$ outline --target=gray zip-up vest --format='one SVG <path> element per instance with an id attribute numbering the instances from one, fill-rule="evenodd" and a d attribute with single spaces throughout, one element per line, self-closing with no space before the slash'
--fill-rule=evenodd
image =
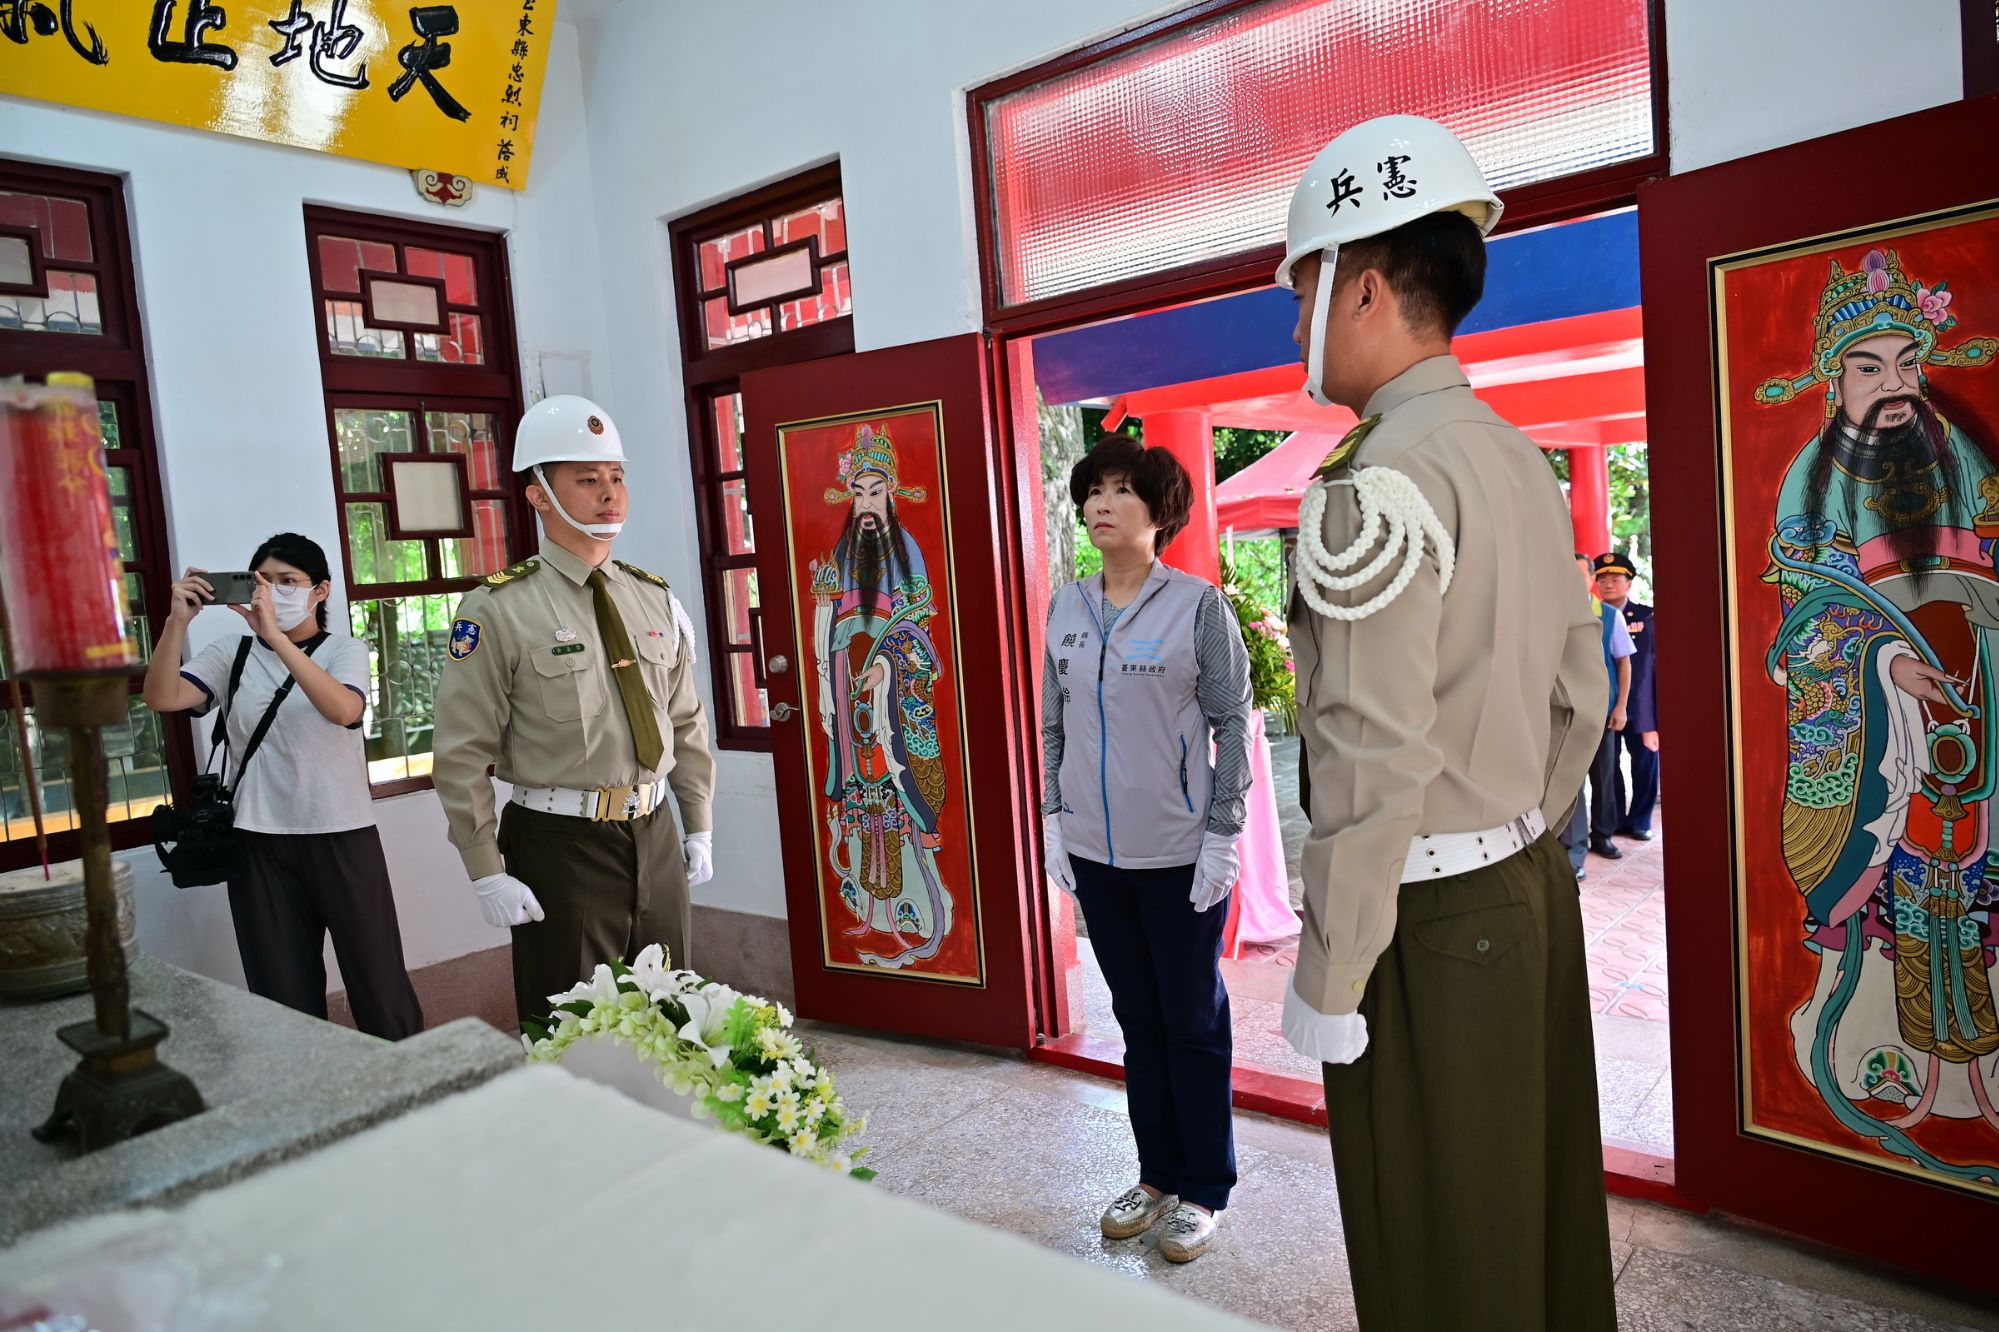
<path id="1" fill-rule="evenodd" d="M 1063 689 L 1062 836 L 1068 852 L 1103 864 L 1133 868 L 1163 868 L 1195 863 L 1206 828 L 1212 783 L 1210 729 L 1197 697 L 1196 612 L 1210 583 L 1158 563 L 1134 600 L 1119 616 L 1106 639 L 1102 629 L 1102 575 L 1064 589 L 1054 600 L 1047 637 Z"/>

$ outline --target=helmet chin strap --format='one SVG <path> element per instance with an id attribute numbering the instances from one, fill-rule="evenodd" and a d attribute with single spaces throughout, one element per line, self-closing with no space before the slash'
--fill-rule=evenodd
<path id="1" fill-rule="evenodd" d="M 1321 263 L 1315 290 L 1313 313 L 1308 337 L 1306 391 L 1320 406 L 1333 406 L 1322 387 L 1324 367 L 1324 347 L 1338 255 L 1338 246 L 1330 246 L 1321 252 Z"/>
<path id="2" fill-rule="evenodd" d="M 571 516 L 563 506 L 541 467 L 538 463 L 533 469 L 533 474 L 546 493 L 555 512 L 570 526 L 587 535 L 600 540 L 608 540 L 618 535 L 622 528 L 623 523 L 583 523 Z"/>

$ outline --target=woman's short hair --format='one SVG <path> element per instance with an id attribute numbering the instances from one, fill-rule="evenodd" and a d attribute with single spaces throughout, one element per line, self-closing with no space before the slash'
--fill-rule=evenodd
<path id="1" fill-rule="evenodd" d="M 308 576 L 315 585 L 331 581 L 330 566 L 323 548 L 313 540 L 297 533 L 285 532 L 270 537 L 258 547 L 248 566 L 253 572 L 265 561 L 272 558 L 296 568 Z M 326 602 L 322 601 L 316 608 L 317 625 L 324 632 L 328 627 Z"/>
<path id="2" fill-rule="evenodd" d="M 1188 525 L 1193 498 L 1191 477 L 1180 461 L 1164 448 L 1148 448 L 1129 436 L 1117 434 L 1106 437 L 1077 462 L 1071 471 L 1069 485 L 1072 500 L 1081 513 L 1092 489 L 1109 475 L 1123 476 L 1147 507 L 1151 522 L 1159 528 L 1155 541 L 1155 556 Z"/>

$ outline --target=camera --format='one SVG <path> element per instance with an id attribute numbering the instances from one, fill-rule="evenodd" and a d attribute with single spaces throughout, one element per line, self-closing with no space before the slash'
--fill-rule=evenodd
<path id="1" fill-rule="evenodd" d="M 242 873 L 243 851 L 234 826 L 233 796 L 217 774 L 203 774 L 195 778 L 191 799 L 183 804 L 159 806 L 149 818 L 156 852 L 175 885 L 183 888 L 224 882 Z"/>

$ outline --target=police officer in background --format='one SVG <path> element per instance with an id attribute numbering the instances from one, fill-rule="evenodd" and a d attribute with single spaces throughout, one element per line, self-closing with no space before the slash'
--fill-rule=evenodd
<path id="1" fill-rule="evenodd" d="M 1630 760 L 1631 784 L 1627 794 L 1621 768 L 1613 768 L 1614 799 L 1610 812 L 1615 836 L 1650 842 L 1659 786 L 1659 735 L 1655 685 L 1654 607 L 1630 600 L 1630 590 L 1637 570 L 1628 556 L 1614 553 L 1601 556 L 1593 564 L 1597 597 L 1623 617 L 1633 648 L 1627 722 L 1621 733 L 1621 743 Z"/>
<path id="2" fill-rule="evenodd" d="M 547 996 L 568 988 L 603 962 L 630 958 L 652 942 L 666 945 L 675 966 L 689 966 L 690 888 L 712 878 L 712 796 L 715 770 L 705 713 L 696 692 L 692 622 L 661 577 L 609 557 L 629 507 L 621 439 L 609 415 L 586 398 L 552 395 L 529 410 L 517 431 L 514 462 L 544 528 L 541 554 L 485 579 L 459 606 L 437 695 L 433 779 L 487 923 L 510 930 L 517 1011 L 523 1020 L 548 1012 Z M 497 819 L 489 766 L 512 788 L 509 808 Z M 681 829 L 660 809 L 670 786 L 679 807 Z"/>

